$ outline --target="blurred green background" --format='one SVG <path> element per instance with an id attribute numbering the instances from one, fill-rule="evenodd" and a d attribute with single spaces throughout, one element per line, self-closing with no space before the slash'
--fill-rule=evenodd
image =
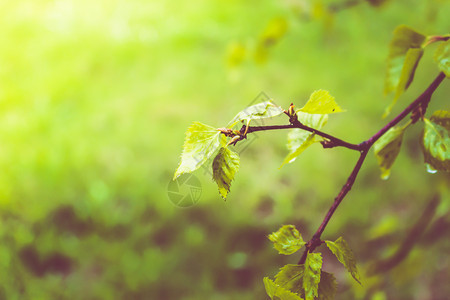
<path id="1" fill-rule="evenodd" d="M 285 224 L 295 224 L 307 240 L 316 229 L 353 167 L 357 154 L 343 148 L 324 150 L 316 143 L 293 163 L 278 170 L 286 153 L 286 132 L 260 132 L 249 147 L 241 152 L 241 166 L 226 203 L 221 199 L 209 174 L 202 168 L 195 173 L 203 189 L 198 204 L 188 208 L 179 208 L 169 201 L 167 187 L 178 164 L 186 129 L 195 120 L 216 127 L 224 127 L 235 114 L 250 104 L 263 91 L 284 108 L 292 102 L 301 107 L 313 90 L 326 88 L 347 112 L 332 116 L 324 130 L 355 144 L 369 137 L 387 122 L 380 117 L 392 98 L 382 95 L 389 40 L 396 25 L 406 24 L 427 35 L 448 33 L 450 8 L 449 1 L 389 1 L 377 8 L 364 2 L 332 14 L 325 7 L 346 1 L 240 1 L 236 0 L 154 1 L 21 0 L 0 2 L 0 299 L 267 299 L 261 278 L 275 275 L 280 266 L 298 261 L 298 257 L 279 256 L 265 236 Z M 373 155 L 369 156 L 353 188 L 329 224 L 322 237 L 333 240 L 342 235 L 353 248 L 363 275 L 363 287 L 357 287 L 332 255 L 323 248 L 325 270 L 335 273 L 338 283 L 338 299 L 446 299 L 450 293 L 449 275 L 450 227 L 448 175 L 426 173 L 418 142 L 420 123 L 406 133 L 403 149 L 388 181 L 382 181 Z M 371 264 L 394 253 L 433 197 L 440 200 L 424 234 L 417 237 L 415 247 L 403 261 L 389 271 L 373 276 L 366 274 Z M 431 57 L 436 45 L 431 45 L 419 65 L 415 81 L 394 109 L 393 114 L 419 95 L 439 72 Z M 287 33 L 258 53 L 258 39 L 272 20 L 282 20 Z M 448 109 L 449 86 L 445 81 L 434 94 L 429 110 Z M 272 123 L 284 124 L 288 121 L 281 116 Z"/>

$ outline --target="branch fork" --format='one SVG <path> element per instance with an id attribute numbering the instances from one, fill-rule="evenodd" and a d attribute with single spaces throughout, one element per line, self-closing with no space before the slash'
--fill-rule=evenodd
<path id="1" fill-rule="evenodd" d="M 219 128 L 218 130 L 223 134 L 231 138 L 229 143 L 234 145 L 238 142 L 246 138 L 248 133 L 271 130 L 290 129 L 296 128 L 304 130 L 325 138 L 321 143 L 324 148 L 344 147 L 359 152 L 360 156 L 355 165 L 350 175 L 332 204 L 319 227 L 311 239 L 307 242 L 305 251 L 300 259 L 299 264 L 304 264 L 308 252 L 312 252 L 323 243 L 321 236 L 332 216 L 344 198 L 351 189 L 370 149 L 378 139 L 382 137 L 387 131 L 395 126 L 407 116 L 411 114 L 412 124 L 418 120 L 423 118 L 432 95 L 445 78 L 445 74 L 441 72 L 421 95 L 387 124 L 370 138 L 358 144 L 352 144 L 333 136 L 302 124 L 299 120 L 292 103 L 289 107 L 288 111 L 284 110 L 284 112 L 289 118 L 289 125 L 249 126 L 249 122 L 239 130 L 233 130 L 229 128 Z"/>

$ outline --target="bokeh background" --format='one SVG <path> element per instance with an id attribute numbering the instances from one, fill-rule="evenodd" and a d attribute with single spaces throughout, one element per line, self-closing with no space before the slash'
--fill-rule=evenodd
<path id="1" fill-rule="evenodd" d="M 342 148 L 324 150 L 316 143 L 293 163 L 278 169 L 286 154 L 286 132 L 260 132 L 250 145 L 241 151 L 241 166 L 226 203 L 221 199 L 207 170 L 201 169 L 194 174 L 202 185 L 201 197 L 195 206 L 180 209 L 169 200 L 167 188 L 177 167 L 186 129 L 195 120 L 220 128 L 264 91 L 279 105 L 286 107 L 292 102 L 301 107 L 313 90 L 327 89 L 347 112 L 331 116 L 324 130 L 355 144 L 369 137 L 387 122 L 380 117 L 392 98 L 382 95 L 389 41 L 396 26 L 404 23 L 427 35 L 448 33 L 450 8 L 448 0 L 392 0 L 375 7 L 367 1 L 342 6 L 346 1 L 269 0 L 265 1 L 211 0 L 181 1 L 149 1 L 25 0 L 0 1 L 0 299 L 267 299 L 261 278 L 275 275 L 280 266 L 298 261 L 298 256 L 278 256 L 266 236 L 284 224 L 294 224 L 308 240 L 351 171 L 358 154 Z M 417 124 L 406 133 L 403 149 L 388 181 L 382 181 L 373 155 L 369 156 L 355 185 L 330 222 L 323 237 L 333 240 L 342 235 L 354 250 L 363 278 L 363 287 L 358 286 L 326 249 L 320 248 L 324 256 L 324 269 L 338 277 L 338 299 L 449 299 L 450 209 L 448 175 L 426 173 L 418 142 L 422 124 Z M 412 86 L 400 99 L 392 114 L 417 97 L 439 73 L 432 59 L 435 44 L 427 48 Z M 397 259 L 397 265 L 377 274 L 369 270 L 398 251 L 408 235 L 415 236 L 413 246 Z M 450 85 L 445 81 L 435 93 L 428 112 L 448 108 Z M 273 124 L 285 124 L 287 119 L 280 117 Z M 275 39 L 263 40 L 268 33 L 274 32 Z"/>

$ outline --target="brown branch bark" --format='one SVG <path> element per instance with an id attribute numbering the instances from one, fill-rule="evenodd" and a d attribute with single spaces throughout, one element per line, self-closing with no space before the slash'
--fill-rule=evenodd
<path id="1" fill-rule="evenodd" d="M 292 124 L 288 125 L 283 125 L 261 126 L 249 126 L 247 130 L 247 134 L 252 132 L 272 130 L 287 129 L 292 129 L 296 128 L 311 132 L 328 140 L 332 143 L 327 144 L 326 148 L 339 147 L 337 146 L 343 147 L 354 150 L 359 151 L 361 150 L 361 146 L 356 144 L 352 144 L 335 137 L 331 135 L 307 126 L 302 124 L 298 120 Z"/>

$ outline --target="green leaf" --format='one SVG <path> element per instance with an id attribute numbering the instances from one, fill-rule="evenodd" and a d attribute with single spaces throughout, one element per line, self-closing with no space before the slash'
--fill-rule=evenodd
<path id="1" fill-rule="evenodd" d="M 278 250 L 279 254 L 289 255 L 294 253 L 306 244 L 303 240 L 301 235 L 296 228 L 292 225 L 283 225 L 278 231 L 273 233 L 268 236 L 269 240 L 273 242 L 275 250 Z"/>
<path id="2" fill-rule="evenodd" d="M 312 93 L 308 101 L 305 106 L 298 110 L 304 112 L 312 114 L 328 114 L 332 113 L 343 112 L 343 111 L 337 104 L 334 97 L 330 95 L 328 91 L 322 90 L 317 90 Z"/>
<path id="3" fill-rule="evenodd" d="M 300 129 L 294 129 L 288 134 L 288 148 L 292 148 L 289 145 L 294 143 L 299 144 L 298 148 L 297 148 L 293 151 L 287 155 L 287 156 L 280 167 L 280 168 L 286 164 L 289 163 L 294 162 L 297 157 L 307 148 L 315 142 L 314 134 L 308 132 Z"/>
<path id="4" fill-rule="evenodd" d="M 295 128 L 290 131 L 288 135 L 288 148 L 290 152 L 284 160 L 281 167 L 286 164 L 294 161 L 304 150 L 315 142 L 318 142 L 315 139 L 315 135 L 312 133 L 301 129 Z M 328 119 L 328 114 L 313 114 L 298 112 L 298 118 L 301 123 L 312 128 L 319 130 L 325 125 Z"/>
<path id="5" fill-rule="evenodd" d="M 450 77 L 450 39 L 440 44 L 436 50 L 434 57 L 435 60 L 438 64 L 439 69 L 443 72 L 444 72 L 447 77 Z"/>
<path id="6" fill-rule="evenodd" d="M 325 241 L 328 247 L 337 258 L 341 262 L 356 281 L 361 284 L 360 281 L 360 277 L 356 265 L 356 261 L 353 254 L 346 241 L 340 236 L 335 242 L 329 241 Z"/>
<path id="7" fill-rule="evenodd" d="M 280 286 L 290 291 L 299 295 L 304 296 L 303 282 L 304 270 L 304 265 L 287 264 L 281 268 L 277 275 L 275 275 L 275 283 Z"/>
<path id="8" fill-rule="evenodd" d="M 430 120 L 441 126 L 445 127 L 448 130 L 450 130 L 450 111 L 438 110 L 439 111 L 435 111 L 430 118 Z"/>
<path id="9" fill-rule="evenodd" d="M 389 178 L 392 166 L 400 151 L 404 132 L 407 126 L 402 127 L 393 127 L 386 132 L 374 145 L 374 153 L 377 159 L 379 166 L 381 170 L 381 178 L 385 180 Z"/>
<path id="10" fill-rule="evenodd" d="M 293 293 L 278 285 L 273 281 L 267 277 L 264 277 L 263 281 L 267 295 L 273 300 L 303 300 L 302 298 L 294 293 Z"/>
<path id="11" fill-rule="evenodd" d="M 322 257 L 320 253 L 307 253 L 307 257 L 304 266 L 303 285 L 305 292 L 305 300 L 312 300 L 316 297 L 318 297 L 318 287 L 320 280 L 321 271 L 322 265 Z"/>
<path id="12" fill-rule="evenodd" d="M 174 180 L 183 173 L 190 173 L 198 169 L 202 165 L 216 152 L 220 145 L 224 140 L 220 135 L 219 131 L 212 127 L 195 121 L 187 130 L 180 163 L 174 175 L 173 180 Z"/>
<path id="13" fill-rule="evenodd" d="M 429 170 L 450 171 L 450 139 L 449 135 L 450 127 L 450 111 L 437 111 L 431 116 L 430 120 L 424 119 L 425 126 L 424 127 L 421 144 L 424 155 L 425 163 L 432 167 Z"/>
<path id="14" fill-rule="evenodd" d="M 299 265 L 289 264 L 282 267 L 279 272 L 275 277 L 275 283 L 285 289 L 304 297 L 305 295 L 303 279 L 304 273 L 304 265 Z M 333 300 L 336 292 L 336 282 L 334 277 L 332 274 L 322 271 L 320 277 L 320 281 L 318 287 L 318 300 Z"/>
<path id="15" fill-rule="evenodd" d="M 398 99 L 409 86 L 414 78 L 415 71 L 422 56 L 424 52 L 422 48 L 410 48 L 407 52 L 404 61 L 399 80 L 396 90 L 396 93 L 391 104 L 387 107 L 384 113 L 383 118 L 390 114 L 393 107 L 396 103 Z"/>
<path id="16" fill-rule="evenodd" d="M 228 147 L 221 147 L 219 152 L 214 159 L 212 166 L 213 168 L 213 180 L 217 183 L 220 194 L 225 201 L 227 196 L 227 195 L 230 190 L 231 181 L 232 181 L 239 168 L 239 164 L 240 160 L 238 154 L 228 149 Z"/>
<path id="17" fill-rule="evenodd" d="M 321 274 L 320 281 L 318 289 L 318 299 L 321 300 L 333 300 L 336 293 L 337 287 L 336 280 L 333 274 L 328 273 L 322 271 Z"/>
<path id="18" fill-rule="evenodd" d="M 422 45 L 426 38 L 425 36 L 404 25 L 402 25 L 397 27 L 394 31 L 393 37 L 391 41 L 389 49 L 388 64 L 387 73 L 385 81 L 385 94 L 389 94 L 391 92 L 396 90 L 400 82 L 400 79 L 403 71 L 403 67 L 406 59 L 407 53 L 410 48 L 422 48 Z M 411 58 L 414 56 L 411 54 Z"/>
<path id="19" fill-rule="evenodd" d="M 401 94 L 408 88 L 412 81 L 415 75 L 415 71 L 422 56 L 425 51 L 421 48 L 410 48 L 407 52 L 400 76 L 399 83 L 397 87 L 396 94 L 394 99 L 398 99 Z"/>
<path id="20" fill-rule="evenodd" d="M 260 119 L 271 118 L 280 115 L 284 113 L 283 109 L 276 105 L 271 101 L 267 101 L 250 106 L 238 113 L 228 125 L 229 128 L 234 126 L 241 121 L 247 121 L 251 120 Z"/>
<path id="21" fill-rule="evenodd" d="M 277 286 L 270 278 L 266 277 L 264 277 L 263 280 L 266 292 L 268 296 L 269 296 L 272 300 L 278 288 L 278 284 Z"/>

